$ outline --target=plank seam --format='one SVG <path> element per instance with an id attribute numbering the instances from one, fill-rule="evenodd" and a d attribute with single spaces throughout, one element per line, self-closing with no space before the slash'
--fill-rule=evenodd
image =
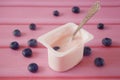
<path id="1" fill-rule="evenodd" d="M 0 7 L 73 7 L 75 5 L 71 6 L 73 5 L 69 6 L 65 5 L 61 6 L 57 5 L 59 6 L 55 5 L 57 6 L 53 5 L 49 5 L 51 6 L 45 5 L 0 5 Z M 111 5 L 113 6 L 109 5 L 103 5 L 100 7 L 120 7 L 120 5 Z M 90 6 L 78 6 L 81 7 L 92 7 Z"/>
<path id="2" fill-rule="evenodd" d="M 112 46 L 108 47 L 102 46 L 89 46 L 92 48 L 120 48 L 120 46 Z M 11 48 L 8 46 L 0 46 L 0 48 Z M 38 48 L 47 48 L 43 46 L 37 46 L 39 47 L 35 47 Z M 27 46 L 20 46 L 20 48 L 25 48 L 29 46 Z"/>
<path id="3" fill-rule="evenodd" d="M 31 23 L 0 23 L 0 25 L 29 25 Z M 62 25 L 66 23 L 40 23 L 36 22 L 38 23 L 34 22 L 35 24 L 40 25 Z M 103 24 L 110 25 L 120 25 L 120 23 L 105 23 Z M 84 25 L 95 25 L 99 23 L 97 23 L 87 23 Z M 74 22 L 77 24 L 80 24 L 76 22 Z"/>
<path id="4" fill-rule="evenodd" d="M 32 78 L 41 79 L 61 79 L 59 78 L 66 79 L 97 79 L 95 78 L 102 79 L 120 79 L 120 76 L 100 76 L 88 77 L 90 76 L 82 77 L 77 76 L 75 77 L 57 77 L 59 76 L 53 77 L 38 77 L 34 76 L 28 77 L 24 76 L 26 77 L 0 77 L 1 78 L 27 78 L 28 79 L 32 77 Z"/>

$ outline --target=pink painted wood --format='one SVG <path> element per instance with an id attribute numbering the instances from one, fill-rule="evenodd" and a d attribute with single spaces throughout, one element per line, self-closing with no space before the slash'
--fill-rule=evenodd
<path id="1" fill-rule="evenodd" d="M 28 24 L 32 22 L 38 23 L 41 24 L 63 24 L 69 22 L 71 22 L 80 23 L 83 18 L 84 18 L 86 14 L 89 9 L 89 7 L 81 7 L 81 12 L 80 14 L 76 14 L 72 13 L 71 9 L 73 8 L 71 7 L 0 7 L 0 14 L 1 12 L 0 19 L 0 24 Z M 120 7 L 102 7 L 100 11 L 94 16 L 89 20 L 87 24 L 95 24 L 101 22 L 107 23 L 108 24 L 120 24 L 120 15 L 119 17 L 120 12 L 117 10 L 120 10 Z M 53 15 L 53 11 L 56 10 L 56 9 L 60 11 L 60 17 L 54 17 Z"/>
<path id="2" fill-rule="evenodd" d="M 119 59 L 119 55 L 120 49 L 118 48 L 92 48 L 92 55 L 88 57 L 84 57 L 82 61 L 82 62 L 72 69 L 68 71 L 61 73 L 53 71 L 48 67 L 47 56 L 47 49 L 40 48 L 32 48 L 33 52 L 33 54 L 31 58 L 25 58 L 21 53 L 21 51 L 24 49 L 22 48 L 17 51 L 14 51 L 8 48 L 3 48 L 5 49 L 1 49 L 1 52 L 4 52 L 0 54 L 0 56 L 4 57 L 5 58 L 0 58 L 0 66 L 1 64 L 0 71 L 0 77 L 32 77 L 30 76 L 35 77 L 46 78 L 46 77 L 50 78 L 61 77 L 69 77 L 76 78 L 74 77 L 82 78 L 89 77 L 87 78 L 98 77 L 104 78 L 109 77 L 120 77 L 120 71 L 119 66 L 120 68 Z M 39 69 L 38 73 L 32 74 L 34 73 L 30 73 L 27 69 L 27 66 L 33 62 L 34 62 L 38 64 L 39 65 Z M 105 66 L 100 68 L 95 66 L 94 64 L 94 60 L 96 57 L 100 57 L 104 58 L 105 62 Z"/>
<path id="3" fill-rule="evenodd" d="M 0 0 L 0 53 L 0 80 L 62 80 L 68 80 L 72 79 L 81 80 L 106 80 L 104 79 L 113 80 L 119 80 L 120 78 L 120 62 L 119 64 L 120 58 L 119 59 L 120 53 L 120 39 L 119 41 L 120 27 L 120 0 L 100 0 L 102 8 L 101 9 L 84 27 L 87 30 L 94 35 L 94 39 L 85 45 L 91 47 L 92 49 L 92 55 L 88 57 L 84 57 L 81 63 L 76 66 L 72 69 L 68 71 L 61 73 L 52 71 L 48 66 L 47 59 L 47 50 L 44 46 L 40 44 L 37 48 L 32 48 L 33 52 L 33 56 L 31 58 L 27 58 L 23 57 L 22 53 L 21 53 L 23 49 L 28 47 L 27 42 L 29 39 L 33 38 L 37 39 L 39 36 L 64 24 L 70 22 L 74 22 L 77 24 L 79 24 L 86 14 L 89 8 L 96 0 L 43 0 L 12 0 Z M 31 62 L 35 62 L 39 65 L 39 69 L 38 73 L 33 74 L 28 71 L 27 67 Z M 100 68 L 95 66 L 94 63 L 94 59 L 97 57 L 103 57 L 105 61 L 105 66 Z M 102 45 L 101 40 L 106 37 L 110 37 L 113 41 L 113 43 L 111 47 L 107 48 Z M 20 49 L 16 51 L 10 49 L 8 44 L 13 41 L 18 41 L 20 45 Z M 74 6 L 79 6 L 81 10 L 81 14 L 73 14 L 70 9 Z M 13 29 L 20 29 L 22 33 L 22 37 L 14 37 L 12 33 Z M 37 30 L 35 31 L 30 31 L 28 27 L 30 23 L 36 23 L 37 25 Z M 105 24 L 105 29 L 103 30 L 98 30 L 97 28 L 97 24 L 101 22 Z M 51 13 L 55 10 L 59 10 L 60 12 L 60 16 L 58 17 L 54 17 Z"/>
<path id="4" fill-rule="evenodd" d="M 76 5 L 84 7 L 82 6 L 89 6 L 93 4 L 96 0 L 70 0 L 72 1 L 66 0 L 51 0 L 53 1 L 49 0 L 35 0 L 37 1 L 32 0 L 26 1 L 28 0 L 0 0 L 1 1 L 0 6 L 6 6 L 4 7 L 8 6 L 12 7 L 19 6 L 30 6 L 34 7 L 38 6 L 36 7 L 41 6 L 39 7 L 43 6 L 50 7 L 48 6 L 53 7 L 57 7 L 55 6 L 63 7 L 72 6 Z M 100 1 L 102 6 L 107 7 L 116 7 L 120 6 L 120 1 L 118 0 L 113 1 L 115 0 L 97 0 Z"/>
<path id="5" fill-rule="evenodd" d="M 0 25 L 1 29 L 1 30 L 0 34 L 2 38 L 0 40 L 0 45 L 1 43 L 0 47 L 8 47 L 10 43 L 10 42 L 14 41 L 18 41 L 21 45 L 22 47 L 26 47 L 27 45 L 27 41 L 32 38 L 38 39 L 37 38 L 40 36 L 48 32 L 48 31 L 52 31 L 51 30 L 56 28 L 61 25 L 37 25 L 37 29 L 36 31 L 32 31 L 29 29 L 29 25 Z M 119 37 L 118 37 L 120 32 L 119 31 L 120 28 L 119 25 L 106 25 L 105 23 L 105 28 L 106 29 L 102 30 L 97 29 L 97 24 L 95 25 L 85 25 L 84 28 L 85 29 L 87 30 L 94 35 L 94 39 L 85 45 L 90 46 L 94 46 L 92 47 L 98 46 L 96 47 L 100 46 L 98 47 L 102 46 L 102 42 L 101 44 L 103 38 L 108 37 L 112 39 L 113 41 L 113 42 L 112 46 L 116 47 L 116 46 L 120 47 L 120 44 Z M 22 35 L 21 37 L 17 37 L 13 36 L 13 35 L 12 31 L 16 29 L 19 29 L 21 31 Z M 39 47 L 43 47 L 43 45 L 39 44 Z M 8 37 L 9 35 L 9 39 Z"/>

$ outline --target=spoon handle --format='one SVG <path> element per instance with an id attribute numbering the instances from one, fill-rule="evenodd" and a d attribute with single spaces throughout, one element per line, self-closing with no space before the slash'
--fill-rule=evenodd
<path id="1" fill-rule="evenodd" d="M 100 2 L 96 2 L 90 9 L 85 17 L 80 24 L 76 30 L 73 34 L 72 39 L 74 39 L 74 37 L 78 31 L 82 28 L 85 23 L 87 23 L 88 20 L 100 9 Z"/>

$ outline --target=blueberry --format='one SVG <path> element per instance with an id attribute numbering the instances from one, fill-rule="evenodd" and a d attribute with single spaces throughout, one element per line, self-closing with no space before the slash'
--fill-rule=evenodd
<path id="1" fill-rule="evenodd" d="M 104 24 L 103 23 L 99 23 L 97 26 L 97 28 L 102 30 L 103 28 L 104 30 Z"/>
<path id="2" fill-rule="evenodd" d="M 28 70 L 33 73 L 37 72 L 38 70 L 38 65 L 36 63 L 32 63 L 28 65 Z"/>
<path id="3" fill-rule="evenodd" d="M 29 25 L 30 30 L 31 29 L 32 30 L 36 30 L 36 24 L 32 23 Z"/>
<path id="4" fill-rule="evenodd" d="M 59 46 L 56 46 L 52 48 L 57 51 L 58 50 L 61 48 Z"/>
<path id="5" fill-rule="evenodd" d="M 13 42 L 11 42 L 10 47 L 11 49 L 15 50 L 19 49 L 19 43 L 15 41 Z"/>
<path id="6" fill-rule="evenodd" d="M 79 14 L 80 10 L 78 6 L 74 6 L 72 9 L 72 12 L 77 14 L 78 12 Z"/>
<path id="7" fill-rule="evenodd" d="M 102 43 L 103 45 L 108 47 L 111 46 L 112 42 L 112 39 L 108 38 L 104 38 L 102 41 Z"/>
<path id="8" fill-rule="evenodd" d="M 22 52 L 23 56 L 26 57 L 31 57 L 32 55 L 32 50 L 29 48 L 25 48 Z"/>
<path id="9" fill-rule="evenodd" d="M 13 35 L 18 37 L 22 35 L 21 34 L 20 30 L 16 29 L 13 31 Z"/>
<path id="10" fill-rule="evenodd" d="M 55 10 L 54 12 L 53 10 L 53 15 L 55 16 L 59 16 L 59 11 Z"/>
<path id="11" fill-rule="evenodd" d="M 36 47 L 37 45 L 37 40 L 35 39 L 31 39 L 28 41 L 28 45 L 31 47 Z"/>
<path id="12" fill-rule="evenodd" d="M 84 51 L 83 55 L 85 56 L 89 56 L 91 53 L 91 48 L 87 46 L 84 47 Z"/>
<path id="13" fill-rule="evenodd" d="M 95 58 L 94 62 L 96 66 L 100 67 L 104 65 L 104 59 L 99 57 Z"/>

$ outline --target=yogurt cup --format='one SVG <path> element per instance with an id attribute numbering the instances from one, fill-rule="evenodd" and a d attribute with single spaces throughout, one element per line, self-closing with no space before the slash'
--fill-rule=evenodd
<path id="1" fill-rule="evenodd" d="M 92 35 L 88 32 L 82 28 L 76 35 L 74 39 L 72 41 L 72 36 L 76 29 L 77 29 L 78 25 L 77 25 L 73 23 L 68 23 L 66 24 L 61 26 L 41 36 L 37 39 L 38 41 L 39 42 L 43 44 L 48 50 L 48 64 L 51 69 L 55 71 L 60 71 L 58 72 L 66 71 L 72 68 L 76 65 L 82 60 L 83 56 L 84 44 L 92 39 L 93 39 L 93 35 Z M 56 46 L 59 46 L 61 48 L 57 51 L 52 48 Z"/>

